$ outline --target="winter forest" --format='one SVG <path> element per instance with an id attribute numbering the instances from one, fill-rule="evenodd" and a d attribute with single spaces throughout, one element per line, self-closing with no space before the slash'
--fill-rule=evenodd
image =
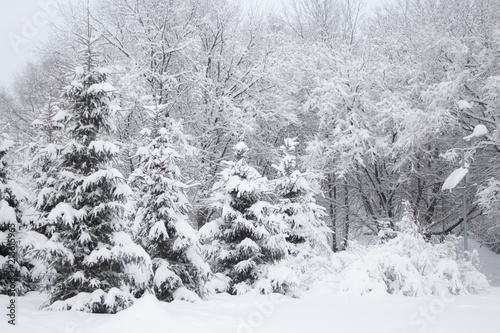
<path id="1" fill-rule="evenodd" d="M 361 0 L 288 0 L 270 10 L 240 0 L 81 0 L 62 3 L 48 40 L 36 49 L 37 58 L 16 74 L 12 87 L 0 87 L 0 294 L 20 296 L 43 292 L 42 310 L 116 314 L 153 298 L 162 303 L 210 302 L 211 297 L 242 297 L 278 294 L 297 300 L 319 286 L 331 285 L 337 294 L 354 296 L 380 294 L 411 296 L 469 295 L 490 291 L 488 277 L 478 270 L 478 252 L 464 247 L 464 239 L 500 255 L 500 0 L 392 0 L 374 7 Z"/>

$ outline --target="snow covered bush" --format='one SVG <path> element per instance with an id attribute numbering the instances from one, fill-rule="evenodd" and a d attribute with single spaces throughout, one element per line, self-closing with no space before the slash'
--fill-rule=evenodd
<path id="1" fill-rule="evenodd" d="M 184 190 L 189 186 L 184 183 L 177 163 L 182 157 L 172 146 L 173 138 L 169 129 L 161 127 L 150 131 L 143 131 L 150 134 L 150 139 L 146 146 L 139 148 L 137 155 L 140 159 L 139 166 L 130 177 L 131 183 L 137 195 L 137 201 L 133 229 L 137 236 L 137 242 L 146 250 L 152 261 L 152 275 L 147 278 L 147 288 L 151 289 L 159 300 L 170 301 L 177 297 L 185 299 L 193 299 L 204 294 L 204 284 L 210 272 L 208 264 L 204 262 L 200 254 L 200 244 L 195 230 L 191 227 L 187 214 L 190 208 L 190 204 Z M 174 122 L 169 126 L 180 126 Z M 188 297 L 189 291 L 195 295 Z"/>
<path id="2" fill-rule="evenodd" d="M 449 237 L 443 243 L 433 244 L 426 242 L 419 232 L 407 203 L 407 209 L 401 221 L 396 224 L 396 237 L 384 241 L 372 247 L 366 247 L 352 243 L 348 251 L 335 255 L 334 261 L 342 262 L 340 273 L 342 277 L 339 286 L 339 292 L 354 295 L 373 293 L 384 293 L 414 296 L 449 293 L 449 294 L 476 293 L 486 290 L 489 286 L 485 276 L 476 269 L 474 265 L 477 260 L 477 253 L 464 253 L 460 248 L 459 239 L 455 237 Z"/>
<path id="3" fill-rule="evenodd" d="M 224 162 L 228 166 L 220 173 L 221 179 L 213 186 L 213 205 L 220 210 L 220 216 L 202 227 L 200 231 L 200 238 L 205 244 L 206 253 L 215 273 L 222 273 L 218 277 L 218 291 L 227 291 L 233 294 L 243 294 L 257 287 L 262 293 L 281 288 L 279 280 L 268 279 L 269 265 L 275 264 L 286 255 L 287 251 L 285 228 L 283 221 L 275 218 L 273 205 L 263 200 L 263 194 L 269 190 L 269 185 L 267 179 L 259 174 L 257 170 L 247 164 L 245 156 L 249 150 L 244 142 L 240 142 L 235 147 L 237 162 Z M 230 278 L 224 281 L 224 276 Z M 220 285 L 225 282 L 225 286 Z"/>
<path id="4" fill-rule="evenodd" d="M 33 229 L 49 239 L 33 249 L 38 258 L 45 260 L 50 271 L 43 283 L 49 294 L 49 309 L 71 309 L 101 313 L 105 312 L 114 313 L 132 304 L 132 297 L 126 289 L 133 282 L 126 273 L 126 265 L 130 262 L 148 264 L 148 257 L 142 247 L 135 245 L 125 231 L 126 224 L 122 216 L 125 204 L 131 191 L 120 172 L 112 166 L 120 149 L 115 144 L 106 140 L 104 135 L 114 129 L 112 118 L 114 88 L 106 82 L 107 71 L 90 66 L 86 68 L 77 68 L 75 78 L 67 88 L 64 96 L 70 108 L 66 122 L 67 133 L 71 138 L 70 142 L 62 146 L 49 145 L 36 156 L 44 165 L 39 170 L 39 188 L 35 205 L 40 218 L 34 223 Z"/>

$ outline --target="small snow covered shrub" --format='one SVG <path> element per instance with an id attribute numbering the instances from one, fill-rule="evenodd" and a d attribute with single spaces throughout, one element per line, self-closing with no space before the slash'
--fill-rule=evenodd
<path id="1" fill-rule="evenodd" d="M 297 294 L 297 289 L 300 284 L 300 278 L 296 271 L 289 267 L 286 260 L 274 265 L 270 265 L 266 267 L 266 271 L 262 278 L 255 285 L 255 289 L 262 294 L 277 293 L 293 296 Z"/>
<path id="2" fill-rule="evenodd" d="M 459 239 L 455 237 L 449 237 L 443 243 L 433 244 L 426 242 L 419 232 L 412 215 L 408 208 L 401 221 L 396 224 L 396 237 L 384 241 L 373 247 L 368 247 L 352 244 L 348 251 L 341 255 L 346 268 L 341 273 L 342 279 L 339 285 L 340 292 L 357 295 L 377 292 L 410 296 L 447 293 L 456 295 L 463 293 L 476 293 L 486 290 L 489 286 L 485 276 L 476 269 L 474 264 L 477 259 L 477 253 L 473 252 L 464 254 L 459 245 Z M 338 255 L 335 260 L 340 260 Z"/>

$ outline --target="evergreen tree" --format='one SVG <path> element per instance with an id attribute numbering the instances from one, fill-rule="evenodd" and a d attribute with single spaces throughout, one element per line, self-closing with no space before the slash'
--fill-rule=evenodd
<path id="1" fill-rule="evenodd" d="M 286 226 L 286 237 L 289 255 L 286 261 L 287 267 L 292 267 L 302 281 L 313 281 L 320 277 L 317 272 L 329 266 L 329 258 L 331 251 L 326 237 L 331 232 L 322 219 L 326 216 L 324 207 L 317 204 L 315 200 L 315 192 L 311 183 L 311 179 L 313 175 L 302 172 L 297 168 L 295 149 L 298 144 L 297 139 L 286 138 L 280 149 L 282 156 L 279 165 L 272 165 L 278 171 L 279 177 L 273 181 L 275 193 L 277 197 L 276 212 L 276 219 L 283 222 Z"/>
<path id="2" fill-rule="evenodd" d="M 226 162 L 227 167 L 220 173 L 221 179 L 213 186 L 213 194 L 214 206 L 221 210 L 221 215 L 203 227 L 200 231 L 203 241 L 212 243 L 207 246 L 207 255 L 213 266 L 214 271 L 228 277 L 229 281 L 225 289 L 234 294 L 240 294 L 249 291 L 252 287 L 264 292 L 271 292 L 273 281 L 267 278 L 269 266 L 276 263 L 286 255 L 286 247 L 284 226 L 272 216 L 273 207 L 270 203 L 263 201 L 263 197 L 268 188 L 268 182 L 266 178 L 261 176 L 257 170 L 247 164 L 245 156 L 248 152 L 248 148 L 245 143 L 241 142 L 235 146 L 237 162 Z"/>
<path id="3" fill-rule="evenodd" d="M 191 299 L 203 294 L 204 284 L 211 270 L 199 254 L 200 247 L 198 237 L 189 222 L 187 214 L 191 207 L 184 190 L 189 187 L 182 180 L 182 176 L 178 165 L 181 155 L 173 148 L 174 134 L 170 128 L 174 127 L 179 128 L 180 124 L 170 119 L 169 129 L 162 126 L 142 131 L 151 138 L 146 146 L 139 148 L 137 154 L 140 159 L 138 169 L 130 176 L 131 182 L 137 193 L 137 207 L 133 228 L 137 233 L 137 240 L 147 252 L 152 260 L 152 275 L 149 279 L 148 284 L 159 300 L 170 301 L 176 298 Z"/>
<path id="4" fill-rule="evenodd" d="M 297 165 L 295 153 L 295 149 L 298 143 L 296 138 L 285 138 L 284 145 L 280 147 L 282 158 L 279 165 L 273 165 L 280 177 L 273 181 L 275 188 L 275 192 L 278 198 L 277 212 L 285 222 L 287 226 L 287 236 L 286 240 L 293 245 L 290 250 L 292 254 L 296 256 L 301 252 L 306 252 L 310 255 L 320 255 L 330 251 L 327 242 L 326 235 L 331 232 L 326 225 L 323 219 L 326 214 L 324 208 L 316 203 L 314 191 L 307 174 L 297 169 Z"/>
<path id="5" fill-rule="evenodd" d="M 32 278 L 31 271 L 33 267 L 28 259 L 23 256 L 19 243 L 19 233 L 22 223 L 23 206 L 22 201 L 26 199 L 26 192 L 10 177 L 5 158 L 7 153 L 14 144 L 14 142 L 3 136 L 0 139 L 0 294 L 9 294 L 22 295 L 33 288 L 34 279 Z"/>
<path id="6" fill-rule="evenodd" d="M 35 227 L 50 239 L 36 250 L 38 255 L 47 261 L 52 275 L 46 282 L 46 287 L 49 293 L 49 309 L 72 309 L 98 313 L 118 311 L 132 304 L 132 298 L 126 289 L 126 284 L 131 282 L 126 273 L 127 264 L 131 262 L 141 262 L 147 264 L 147 256 L 141 247 L 132 243 L 131 239 L 125 232 L 125 223 L 122 215 L 127 198 L 131 191 L 120 172 L 112 166 L 120 149 L 111 142 L 103 140 L 102 136 L 113 129 L 111 117 L 114 88 L 106 81 L 107 71 L 103 69 L 95 69 L 90 63 L 86 68 L 77 68 L 75 78 L 67 88 L 64 96 L 71 107 L 66 125 L 72 140 L 63 147 L 46 150 L 52 161 L 43 179 L 45 184 L 38 194 L 36 207 L 41 215 Z"/>

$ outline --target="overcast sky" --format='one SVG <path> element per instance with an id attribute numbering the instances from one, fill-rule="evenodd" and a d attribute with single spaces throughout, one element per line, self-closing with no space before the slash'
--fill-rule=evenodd
<path id="1" fill-rule="evenodd" d="M 56 7 L 56 0 L 0 0 L 0 86 L 9 86 L 12 80 L 13 74 L 20 71 L 22 67 L 33 55 L 32 51 L 40 40 L 44 40 L 47 36 L 48 28 L 47 20 L 53 21 L 57 19 L 58 15 Z M 284 3 L 288 0 L 243 0 L 252 3 L 260 3 L 266 6 L 276 5 L 283 1 Z M 382 2 L 384 0 L 364 0 L 367 4 L 371 5 Z"/>
<path id="2" fill-rule="evenodd" d="M 39 40 L 46 38 L 48 28 L 47 19 L 53 20 L 57 17 L 57 13 L 54 0 L 0 0 L 0 85 L 7 86 L 10 82 L 14 73 L 20 70 L 32 54 L 30 50 L 35 46 Z"/>

